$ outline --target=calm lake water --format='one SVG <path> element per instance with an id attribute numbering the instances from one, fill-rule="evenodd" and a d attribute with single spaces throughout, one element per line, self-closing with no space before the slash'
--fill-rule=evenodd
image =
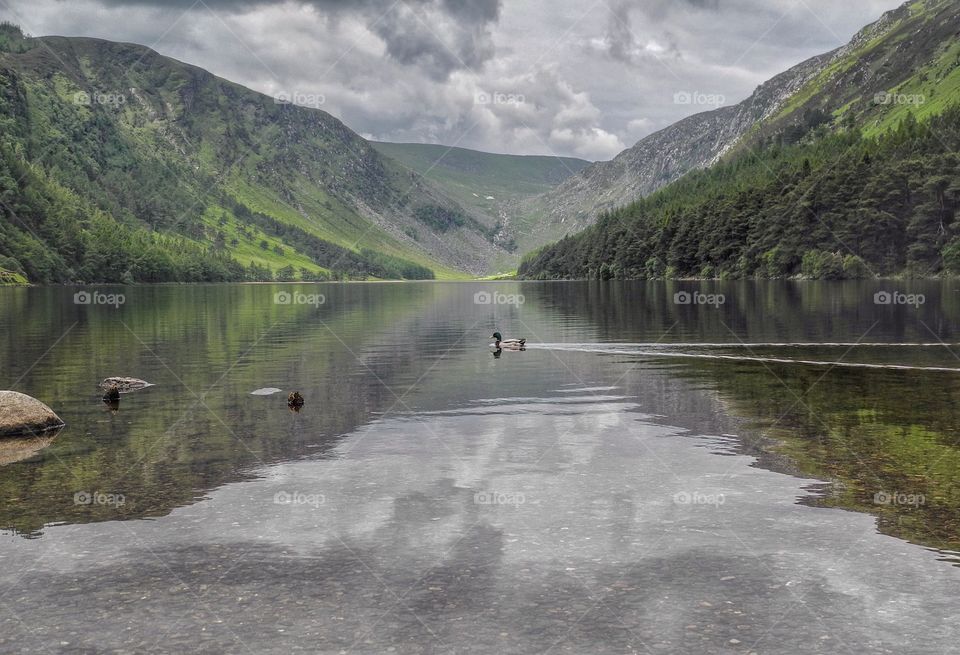
<path id="1" fill-rule="evenodd" d="M 0 652 L 621 653 L 960 653 L 960 357 L 960 285 L 906 281 L 855 283 L 412 283 L 99 288 L 77 305 L 73 288 L 0 289 L 0 387 L 37 396 L 69 424 L 54 439 L 0 442 Z M 156 385 L 123 397 L 115 411 L 100 401 L 99 380 L 116 375 L 140 377 Z M 527 351 L 492 353 L 489 335 L 528 338 Z M 297 390 L 307 399 L 300 412 L 288 410 L 285 394 Z M 274 395 L 250 395 L 265 386 L 284 390 Z"/>

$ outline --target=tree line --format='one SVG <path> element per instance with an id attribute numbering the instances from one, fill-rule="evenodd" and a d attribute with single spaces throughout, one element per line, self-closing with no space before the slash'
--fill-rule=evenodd
<path id="1" fill-rule="evenodd" d="M 925 277 L 960 273 L 960 226 L 955 223 L 960 193 L 960 108 L 955 106 L 921 123 L 912 114 L 878 138 L 866 138 L 854 127 L 836 133 L 817 126 L 802 139 L 769 138 L 754 149 L 704 171 L 696 171 L 648 197 L 602 215 L 594 226 L 526 256 L 518 271 L 522 277 L 538 279 L 770 278 L 802 277 L 829 279 L 906 275 Z"/>

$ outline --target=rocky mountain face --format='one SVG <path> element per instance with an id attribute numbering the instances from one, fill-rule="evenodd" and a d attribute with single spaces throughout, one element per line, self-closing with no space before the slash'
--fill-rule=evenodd
<path id="1" fill-rule="evenodd" d="M 839 129 L 846 122 L 866 126 L 872 117 L 875 127 L 892 125 L 909 110 L 909 94 L 922 95 L 923 89 L 911 89 L 922 79 L 923 69 L 957 62 L 952 51 L 960 30 L 960 3 L 949 0 L 921 0 L 905 4 L 859 32 L 850 43 L 834 51 L 807 60 L 761 85 L 751 96 L 739 104 L 693 115 L 638 142 L 611 161 L 594 163 L 553 190 L 514 209 L 520 215 L 537 216 L 536 228 L 520 242 L 529 249 L 592 225 L 602 212 L 623 206 L 674 181 L 693 170 L 709 167 L 734 150 L 749 148 L 756 139 L 794 130 L 797 138 L 817 124 L 831 123 Z M 936 111 L 935 89 L 929 89 L 923 103 L 914 102 L 913 110 Z M 941 80 L 951 71 L 931 70 L 928 81 Z"/>
<path id="2" fill-rule="evenodd" d="M 532 201 L 533 206 L 543 203 L 551 232 L 559 231 L 567 233 L 579 230 L 594 222 L 598 213 L 624 205 L 678 179 L 691 170 L 709 166 L 717 161 L 726 153 L 758 122 L 774 114 L 799 89 L 818 73 L 830 55 L 812 58 L 759 87 L 748 99 L 736 105 L 694 115 L 647 137 L 609 162 L 597 162 L 568 180 L 554 191 Z"/>

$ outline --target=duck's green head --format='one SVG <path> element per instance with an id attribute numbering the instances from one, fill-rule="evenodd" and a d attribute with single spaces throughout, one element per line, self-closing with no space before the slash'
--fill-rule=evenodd
<path id="1" fill-rule="evenodd" d="M 492 338 L 499 342 L 500 341 L 502 341 L 502 337 L 501 333 L 497 332 L 493 332 L 495 333 L 492 336 Z"/>

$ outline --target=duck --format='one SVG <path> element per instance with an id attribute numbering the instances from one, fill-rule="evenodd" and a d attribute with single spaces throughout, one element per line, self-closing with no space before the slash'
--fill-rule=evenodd
<path id="1" fill-rule="evenodd" d="M 503 339 L 500 332 L 494 332 L 492 338 L 496 340 L 494 345 L 498 350 L 502 349 L 515 350 L 524 350 L 526 340 L 525 338 L 519 339 Z"/>
<path id="2" fill-rule="evenodd" d="M 288 406 L 292 409 L 298 410 L 303 407 L 304 403 L 304 399 L 302 395 L 298 392 L 293 392 L 288 395 Z"/>

